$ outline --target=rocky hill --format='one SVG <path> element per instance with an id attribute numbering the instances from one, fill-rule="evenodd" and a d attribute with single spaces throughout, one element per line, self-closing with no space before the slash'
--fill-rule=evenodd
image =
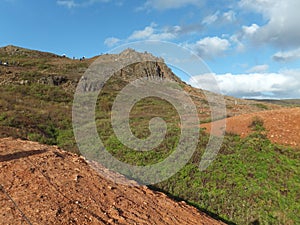
<path id="1" fill-rule="evenodd" d="M 180 80 L 164 62 L 163 58 L 158 58 L 148 53 L 139 53 L 132 49 L 128 49 L 118 55 L 110 54 L 105 54 L 89 59 L 82 58 L 80 59 L 71 59 L 65 56 L 59 56 L 55 54 L 26 49 L 14 46 L 7 46 L 0 48 L 0 85 L 30 85 L 35 83 L 53 86 L 59 86 L 71 93 L 73 93 L 79 80 L 87 69 L 95 60 L 100 58 L 108 63 L 113 64 L 115 63 L 116 58 L 137 58 L 142 61 L 134 64 L 122 69 L 115 74 L 115 78 L 127 82 L 129 82 L 137 78 L 148 77 L 151 79 L 167 78 L 177 82 L 188 92 L 201 109 L 204 120 L 209 118 L 209 106 L 205 95 L 207 92 L 192 87 Z M 269 109 L 280 108 L 272 104 L 248 100 L 236 99 L 225 95 L 228 116 L 230 116 Z M 199 105 L 200 101 L 203 104 Z"/>
<path id="2" fill-rule="evenodd" d="M 139 58 L 143 62 L 146 58 L 154 60 L 134 64 L 117 71 L 106 86 L 103 108 L 110 108 L 115 94 L 121 90 L 129 82 L 137 78 L 145 77 L 151 79 L 157 79 L 168 78 L 178 83 L 191 97 L 197 107 L 199 117 L 202 123 L 211 121 L 211 111 L 209 103 L 207 99 L 207 92 L 191 87 L 180 80 L 167 66 L 161 58 L 158 58 L 148 53 L 139 53 L 131 49 L 128 49 L 117 55 L 104 54 L 100 56 L 89 59 L 71 59 L 65 56 L 59 56 L 54 54 L 31 50 L 26 49 L 14 46 L 0 48 L 0 85 L 1 96 L 0 113 L 0 137 L 11 137 L 22 138 L 41 142 L 49 144 L 57 144 L 64 148 L 71 149 L 76 152 L 76 145 L 72 134 L 71 115 L 73 96 L 76 87 L 79 81 L 83 76 L 88 67 L 97 59 L 99 59 L 113 65 L 115 63 L 116 58 L 126 59 L 132 57 Z M 281 107 L 271 104 L 232 98 L 233 97 L 225 97 L 228 117 L 246 113 L 260 111 L 270 109 L 277 109 Z M 102 84 L 98 83 L 91 83 L 84 89 L 91 90 L 99 88 Z M 221 115 L 214 119 L 224 118 L 226 115 Z"/>

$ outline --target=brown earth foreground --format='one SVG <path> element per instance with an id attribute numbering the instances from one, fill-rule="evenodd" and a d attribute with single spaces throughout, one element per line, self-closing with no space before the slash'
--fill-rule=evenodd
<path id="1" fill-rule="evenodd" d="M 0 140 L 0 224 L 81 224 L 200 224 L 224 224 L 211 218 L 184 202 L 176 202 L 162 193 L 151 190 L 145 186 L 130 186 L 120 185 L 105 179 L 90 167 L 82 157 L 63 151 L 57 148 L 39 144 L 34 142 L 6 138 Z M 127 181 L 133 183 L 135 181 Z"/>
<path id="2" fill-rule="evenodd" d="M 259 112 L 236 116 L 226 119 L 226 132 L 231 133 L 238 134 L 242 137 L 246 137 L 248 135 L 253 132 L 250 126 L 254 119 L 258 118 L 262 119 L 264 123 L 263 125 L 266 129 L 267 135 L 272 142 L 288 146 L 300 147 L 300 108 L 286 108 L 288 109 L 272 110 Z M 215 121 L 214 124 L 218 128 L 216 134 L 220 134 L 220 131 L 225 129 L 219 124 L 222 124 L 222 121 Z M 212 125 L 208 123 L 209 124 L 202 124 L 201 127 L 205 128 L 209 133 Z"/>

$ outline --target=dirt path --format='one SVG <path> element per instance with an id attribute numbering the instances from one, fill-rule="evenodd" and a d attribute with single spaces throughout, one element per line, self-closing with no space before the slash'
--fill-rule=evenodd
<path id="1" fill-rule="evenodd" d="M 300 108 L 289 108 L 287 109 L 273 110 L 241 115 L 229 118 L 226 119 L 226 131 L 232 133 L 238 134 L 244 137 L 253 132 L 249 126 L 252 122 L 255 117 L 261 118 L 267 131 L 267 135 L 269 139 L 275 143 L 290 146 L 296 147 L 300 147 Z M 202 124 L 201 127 L 205 127 L 208 132 L 210 132 L 211 124 Z M 217 126 L 222 123 L 220 121 L 216 121 L 213 123 Z M 219 130 L 224 130 L 224 127 L 220 126 Z M 220 132 L 215 133 L 219 134 Z"/>
<path id="2" fill-rule="evenodd" d="M 0 220 L 0 224 L 35 224 L 39 225 L 46 224 L 140 224 L 222 224 L 183 202 L 176 202 L 162 193 L 153 191 L 144 186 L 140 187 L 119 185 L 107 180 L 90 168 L 84 159 L 70 153 L 62 151 L 55 147 L 51 147 L 32 142 L 6 138 L 0 140 Z"/>

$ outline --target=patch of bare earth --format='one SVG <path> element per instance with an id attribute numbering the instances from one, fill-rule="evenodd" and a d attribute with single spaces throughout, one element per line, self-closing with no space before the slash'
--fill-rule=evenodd
<path id="1" fill-rule="evenodd" d="M 51 147 L 33 142 L 5 138 L 0 140 L 0 224 L 78 224 L 82 225 L 87 224 L 213 224 L 224 224 L 211 218 L 184 202 L 176 202 L 162 193 L 153 191 L 144 186 L 130 186 L 117 184 L 104 178 L 89 166 L 87 162 L 81 157 L 61 150 L 56 147 Z M 134 180 L 127 183 L 135 184 Z M 103 172 L 107 170 L 102 168 Z"/>
<path id="2" fill-rule="evenodd" d="M 242 138 L 248 135 L 253 131 L 250 126 L 254 118 L 258 118 L 262 119 L 264 123 L 263 125 L 266 129 L 268 138 L 275 143 L 281 144 L 287 146 L 300 147 L 300 108 L 286 108 L 288 109 L 272 110 L 259 112 L 241 115 L 229 118 L 226 119 L 226 132 L 230 133 L 239 134 Z M 218 128 L 214 134 L 219 135 L 225 128 L 221 125 L 224 121 L 213 121 L 214 126 Z M 209 123 L 207 124 L 202 124 L 201 127 L 206 128 L 207 132 L 211 132 L 211 124 Z"/>

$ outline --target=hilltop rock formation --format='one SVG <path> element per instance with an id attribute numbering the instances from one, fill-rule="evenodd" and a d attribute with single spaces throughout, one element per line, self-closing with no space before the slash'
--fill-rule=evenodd
<path id="1" fill-rule="evenodd" d="M 93 79 L 92 76 L 98 77 L 103 74 L 105 76 L 109 75 L 110 71 L 114 71 L 110 79 L 116 79 L 120 81 L 120 83 L 124 82 L 128 82 L 128 83 L 140 78 L 145 78 L 149 80 L 162 80 L 167 79 L 172 80 L 178 83 L 183 83 L 180 79 L 174 75 L 170 68 L 165 64 L 163 59 L 154 56 L 148 53 L 139 53 L 132 49 L 127 49 L 122 52 L 118 54 L 103 55 L 98 58 L 92 63 L 87 71 L 81 78 L 80 86 L 78 90 L 84 91 L 85 92 L 96 91 L 103 87 L 104 83 L 101 79 Z M 127 63 L 125 62 L 132 62 L 134 63 L 124 66 L 120 66 Z"/>

